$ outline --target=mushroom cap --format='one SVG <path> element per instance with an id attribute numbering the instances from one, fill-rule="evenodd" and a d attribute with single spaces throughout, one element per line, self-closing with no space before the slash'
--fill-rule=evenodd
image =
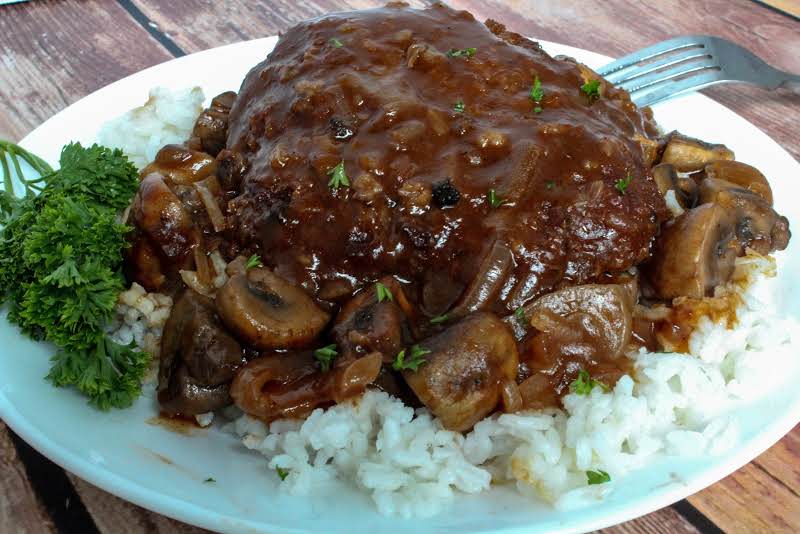
<path id="1" fill-rule="evenodd" d="M 503 395 L 507 381 L 514 381 L 517 373 L 518 357 L 515 339 L 507 326 L 493 314 L 480 312 L 467 316 L 438 334 L 421 341 L 420 345 L 431 352 L 423 356 L 426 361 L 417 371 L 403 370 L 405 380 L 417 396 L 442 422 L 447 429 L 458 431 L 466 431 L 496 408 Z"/>
<path id="2" fill-rule="evenodd" d="M 229 278 L 225 285 L 217 292 L 216 299 L 219 314 L 225 324 L 239 339 L 252 346 L 261 349 L 284 349 L 304 347 L 310 344 L 324 328 L 330 319 L 330 315 L 319 307 L 304 290 L 292 284 L 265 268 L 253 268 L 244 273 L 237 274 Z"/>
<path id="3" fill-rule="evenodd" d="M 657 296 L 664 299 L 670 299 L 682 296 L 700 298 L 706 296 L 715 286 L 728 280 L 733 272 L 735 259 L 741 252 L 741 246 L 736 237 L 736 219 L 735 214 L 715 203 L 708 203 L 687 211 L 682 215 L 664 226 L 662 233 L 656 243 L 656 249 L 652 259 L 645 267 L 648 279 Z"/>
<path id="4" fill-rule="evenodd" d="M 734 153 L 724 145 L 708 143 L 674 132 L 670 134 L 660 162 L 672 164 L 678 172 L 694 172 L 702 170 L 709 163 L 721 160 L 734 160 Z"/>
<path id="5" fill-rule="evenodd" d="M 765 176 L 757 169 L 744 163 L 736 161 L 720 160 L 709 163 L 705 166 L 704 173 L 706 179 L 714 179 L 723 180 L 736 186 L 750 191 L 761 197 L 772 206 L 773 202 L 773 197 L 771 188 Z"/>

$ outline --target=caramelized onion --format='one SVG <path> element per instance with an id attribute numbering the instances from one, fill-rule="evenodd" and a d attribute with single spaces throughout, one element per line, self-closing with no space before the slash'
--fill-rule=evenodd
<path id="1" fill-rule="evenodd" d="M 245 412 L 264 421 L 269 421 L 283 417 L 306 417 L 315 407 L 343 401 L 361 394 L 377 377 L 380 371 L 382 359 L 380 353 L 373 353 L 327 372 L 318 371 L 312 352 L 274 354 L 254 360 L 241 369 L 233 381 L 230 393 L 236 405 Z"/>
<path id="2" fill-rule="evenodd" d="M 222 232 L 225 228 L 225 220 L 216 198 L 205 184 L 208 179 L 203 181 L 194 183 L 193 185 L 204 205 L 215 232 Z"/>

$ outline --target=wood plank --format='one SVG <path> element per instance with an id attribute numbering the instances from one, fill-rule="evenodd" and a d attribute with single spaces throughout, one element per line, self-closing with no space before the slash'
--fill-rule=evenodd
<path id="1" fill-rule="evenodd" d="M 18 456 L 13 443 L 10 438 L 6 424 L 0 419 L 0 532 L 6 533 L 29 534 L 46 534 L 55 532 L 54 526 L 47 513 L 42 506 L 28 480 L 25 469 Z"/>
<path id="2" fill-rule="evenodd" d="M 105 0 L 49 0 L 0 7 L 0 102 L 2 106 L 0 116 L 0 137 L 17 140 L 52 115 L 91 92 L 125 76 L 173 57 L 116 3 Z"/>
<path id="3" fill-rule="evenodd" d="M 747 0 L 707 0 L 703 2 L 676 0 L 655 3 L 642 0 L 609 0 L 602 2 L 584 2 L 580 0 L 569 0 L 558 2 L 539 2 L 532 0 L 449 0 L 448 5 L 470 11 L 480 20 L 494 18 L 518 33 L 582 48 L 617 57 L 656 42 L 679 35 L 696 34 L 714 34 L 742 44 L 778 68 L 800 73 L 800 23 L 790 18 Z M 797 123 L 800 118 L 800 96 L 788 90 L 768 91 L 744 85 L 711 88 L 707 94 L 729 107 L 765 131 L 796 158 L 800 160 L 800 140 L 795 133 Z M 619 21 L 646 21 L 642 23 L 630 24 Z"/>
<path id="4" fill-rule="evenodd" d="M 694 506 L 728 534 L 773 533 L 793 533 L 800 532 L 800 497 L 761 468 L 755 463 L 750 463 L 735 473 L 711 487 L 688 498 Z"/>
<path id="5" fill-rule="evenodd" d="M 197 9 L 195 0 L 176 0 L 169 2 L 154 2 L 146 0 L 132 0 L 135 5 L 162 31 L 184 50 L 190 53 L 226 44 L 275 35 L 306 19 L 316 17 L 329 12 L 371 8 L 383 6 L 386 2 L 382 0 L 278 0 L 267 2 L 255 2 L 244 0 L 234 0 L 204 3 L 202 10 Z M 428 4 L 421 0 L 407 0 L 410 5 L 420 7 Z"/>
<path id="6" fill-rule="evenodd" d="M 778 480 L 796 494 L 800 496 L 800 424 L 779 442 L 754 461 L 759 467 Z"/>
<path id="7" fill-rule="evenodd" d="M 796 0 L 755 0 L 757 1 L 782 11 L 792 16 L 800 18 L 800 3 Z"/>
<path id="8" fill-rule="evenodd" d="M 203 529 L 186 524 L 152 512 L 119 498 L 96 487 L 74 475 L 68 474 L 70 479 L 95 522 L 99 531 L 104 534 L 136 534 L 140 533 L 157 534 L 202 534 L 210 532 Z"/>
<path id="9" fill-rule="evenodd" d="M 649 534 L 661 532 L 675 534 L 700 534 L 700 531 L 676 511 L 672 508 L 665 508 L 631 521 L 618 525 L 597 531 L 598 534 Z"/>

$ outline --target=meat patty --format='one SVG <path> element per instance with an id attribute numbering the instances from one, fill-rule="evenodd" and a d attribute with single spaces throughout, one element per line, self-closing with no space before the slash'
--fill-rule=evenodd
<path id="1" fill-rule="evenodd" d="M 492 21 L 482 25 L 469 14 L 439 4 L 419 12 L 398 4 L 379 9 L 329 15 L 299 24 L 285 33 L 269 57 L 249 72 L 231 111 L 227 149 L 221 156 L 221 168 L 244 168 L 242 176 L 223 177 L 222 182 L 236 185 L 229 192 L 230 240 L 243 250 L 260 253 L 264 262 L 286 279 L 299 283 L 322 300 L 347 298 L 360 286 L 388 272 L 418 283 L 423 309 L 431 315 L 455 308 L 465 314 L 480 308 L 505 313 L 554 288 L 591 281 L 604 273 L 621 271 L 646 259 L 666 209 L 649 171 L 657 152 L 656 129 L 648 109 L 638 110 L 627 94 L 600 81 L 598 96 L 587 83 L 600 77 L 570 58 L 552 58 L 537 45 Z"/>

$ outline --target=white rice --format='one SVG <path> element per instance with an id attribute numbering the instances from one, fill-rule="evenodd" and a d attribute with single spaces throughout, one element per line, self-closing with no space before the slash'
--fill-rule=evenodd
<path id="1" fill-rule="evenodd" d="M 266 456 L 269 470 L 279 468 L 289 472 L 280 487 L 292 495 L 308 495 L 332 481 L 350 482 L 370 494 L 381 514 L 405 517 L 433 516 L 459 493 L 478 493 L 500 483 L 512 483 L 522 492 L 566 509 L 613 492 L 616 479 L 665 455 L 721 454 L 738 440 L 738 424 L 732 408 L 771 389 L 779 377 L 769 369 L 789 369 L 796 364 L 790 347 L 792 332 L 799 331 L 794 321 L 778 317 L 774 303 L 774 260 L 750 257 L 737 260 L 737 273 L 750 282 L 728 287 L 742 295 L 735 328 L 703 318 L 688 341 L 690 354 L 634 353 L 634 376 L 623 376 L 610 392 L 595 387 L 587 397 L 569 393 L 563 400 L 564 408 L 516 414 L 495 415 L 480 422 L 466 435 L 448 431 L 425 409 L 414 410 L 384 392 L 370 391 L 356 401 L 314 411 L 306 421 L 280 420 L 267 425 L 230 407 L 224 413 L 234 420 L 227 428 L 241 437 L 244 446 Z M 100 134 L 100 142 L 124 149 L 140 167 L 147 164 L 163 144 L 184 141 L 189 135 L 203 99 L 199 88 L 175 93 L 154 88 L 147 104 L 109 123 Z M 122 295 L 109 331 L 120 344 L 132 341 L 157 355 L 160 330 L 172 304 L 162 295 L 148 294 L 136 284 Z M 610 474 L 611 483 L 588 486 L 586 470 L 604 470 Z M 215 288 L 223 282 L 224 262 L 215 261 Z M 200 414 L 198 422 L 210 425 L 214 414 Z"/>
<path id="2" fill-rule="evenodd" d="M 738 260 L 738 272 L 752 279 L 747 289 L 741 292 L 743 303 L 738 310 L 738 324 L 732 329 L 703 318 L 689 340 L 690 354 L 650 353 L 644 350 L 630 355 L 635 363 L 635 377 L 623 376 L 609 393 L 595 387 L 587 397 L 571 393 L 563 398 L 564 409 L 492 416 L 478 423 L 466 436 L 445 430 L 426 408 L 414 411 L 383 392 L 370 391 L 357 401 L 314 411 L 306 421 L 277 421 L 267 425 L 245 415 L 230 424 L 245 446 L 266 456 L 270 470 L 279 467 L 290 472 L 281 486 L 292 495 L 310 495 L 316 488 L 335 480 L 348 481 L 370 493 L 381 514 L 408 517 L 433 516 L 458 493 L 476 493 L 488 489 L 491 483 L 514 483 L 522 493 L 546 500 L 561 508 L 571 508 L 595 500 L 614 490 L 614 480 L 656 459 L 658 455 L 680 455 L 721 454 L 738 442 L 738 422 L 732 410 L 741 399 L 752 398 L 769 389 L 777 378 L 767 370 L 790 367 L 794 361 L 790 345 L 795 322 L 776 316 L 773 297 L 774 260 L 749 257 Z M 604 470 L 612 477 L 609 484 L 587 485 L 587 470 Z"/>
<path id="3" fill-rule="evenodd" d="M 142 106 L 134 109 L 104 124 L 98 135 L 98 142 L 106 146 L 120 148 L 140 170 L 154 159 L 157 151 L 167 144 L 180 144 L 188 139 L 198 116 L 201 112 L 204 99 L 203 91 L 198 87 L 174 91 L 160 87 L 151 89 L 147 102 Z"/>

